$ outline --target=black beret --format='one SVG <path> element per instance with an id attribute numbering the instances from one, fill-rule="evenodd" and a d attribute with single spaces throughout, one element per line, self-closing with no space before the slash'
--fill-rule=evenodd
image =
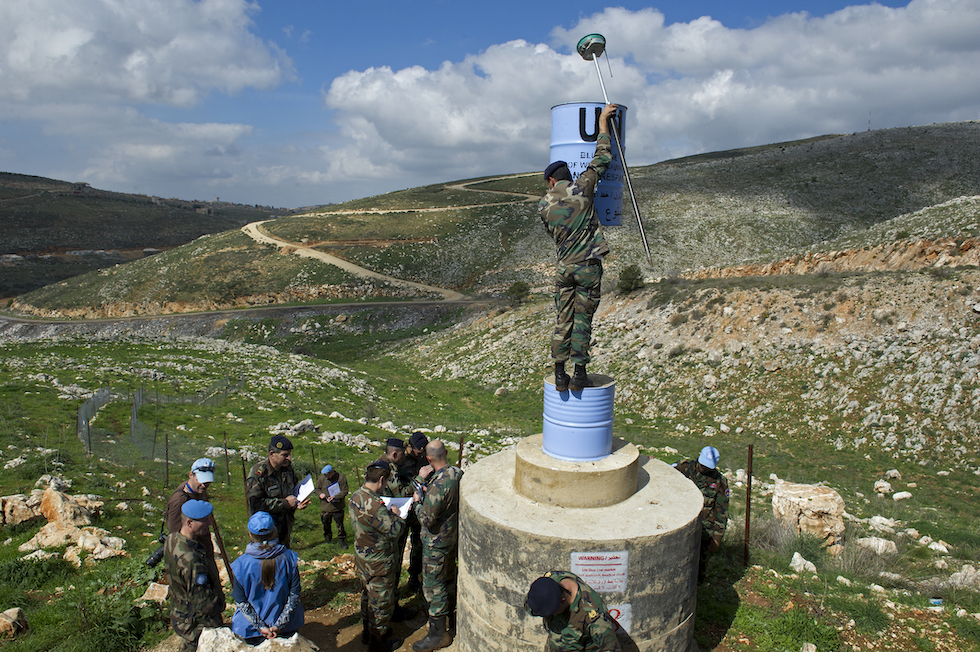
<path id="1" fill-rule="evenodd" d="M 429 441 L 425 434 L 416 430 L 411 436 L 409 440 L 410 445 L 414 448 L 420 450 L 425 448 Z"/>
<path id="2" fill-rule="evenodd" d="M 405 448 L 403 440 L 396 438 L 389 438 L 386 442 L 386 447 L 394 448 L 399 449 L 403 449 Z"/>
<path id="3" fill-rule="evenodd" d="M 558 611 L 561 605 L 561 587 L 556 581 L 548 577 L 540 577 L 532 583 L 527 595 L 527 604 L 531 611 L 532 615 L 540 617 L 550 617 Z"/>
<path id="4" fill-rule="evenodd" d="M 276 435 L 271 438 L 269 446 L 269 450 L 292 450 L 293 446 L 290 440 L 286 437 L 282 435 Z"/>
<path id="5" fill-rule="evenodd" d="M 546 180 L 550 177 L 552 177 L 557 170 L 562 167 L 567 167 L 567 163 L 563 161 L 559 160 L 548 165 L 544 172 L 544 179 Z"/>
<path id="6" fill-rule="evenodd" d="M 390 471 L 391 467 L 390 463 L 384 460 L 379 459 L 369 464 L 366 468 L 381 468 L 387 471 Z"/>

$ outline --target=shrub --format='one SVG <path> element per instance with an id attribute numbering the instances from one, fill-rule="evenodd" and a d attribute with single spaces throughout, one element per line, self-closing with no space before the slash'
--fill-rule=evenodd
<path id="1" fill-rule="evenodd" d="M 644 286 L 644 282 L 642 273 L 638 265 L 632 264 L 625 267 L 620 271 L 618 283 L 618 289 L 625 294 L 629 293 Z"/>
<path id="2" fill-rule="evenodd" d="M 521 281 L 516 281 L 506 290 L 506 295 L 514 306 L 519 305 L 522 301 L 528 297 L 530 289 L 529 285 L 525 282 Z"/>
<path id="3" fill-rule="evenodd" d="M 669 323 L 672 327 L 676 327 L 687 322 L 688 320 L 688 314 L 685 312 L 677 312 L 672 315 L 669 319 Z"/>

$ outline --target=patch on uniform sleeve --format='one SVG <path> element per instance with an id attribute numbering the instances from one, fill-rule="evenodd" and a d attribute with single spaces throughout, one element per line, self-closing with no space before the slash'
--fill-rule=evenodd
<path id="1" fill-rule="evenodd" d="M 725 495 L 727 497 L 731 496 L 730 495 L 730 490 L 726 488 Z"/>
<path id="2" fill-rule="evenodd" d="M 590 622 L 591 622 L 595 621 L 598 617 L 598 612 L 594 609 L 590 609 L 587 613 L 588 618 Z"/>
<path id="3" fill-rule="evenodd" d="M 550 570 L 549 572 L 545 573 L 544 577 L 549 578 L 551 578 L 553 574 Z"/>
<path id="4" fill-rule="evenodd" d="M 208 577 L 206 573 L 201 573 L 196 576 L 195 581 L 196 585 L 202 586 L 208 583 Z"/>

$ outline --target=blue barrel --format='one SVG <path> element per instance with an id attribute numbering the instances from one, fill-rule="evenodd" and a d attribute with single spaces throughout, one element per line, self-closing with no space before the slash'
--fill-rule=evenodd
<path id="1" fill-rule="evenodd" d="M 613 434 L 613 405 L 615 382 L 611 377 L 597 374 L 589 374 L 594 386 L 575 392 L 570 391 L 558 392 L 555 388 L 553 375 L 546 377 L 544 391 L 543 451 L 551 457 L 561 460 L 580 462 L 599 460 L 611 454 Z"/>
<path id="2" fill-rule="evenodd" d="M 552 107 L 552 133 L 550 151 L 550 162 L 561 160 L 566 162 L 574 180 L 586 169 L 595 153 L 595 146 L 598 135 L 598 117 L 604 105 L 600 102 L 577 102 L 561 104 Z M 601 225 L 619 226 L 622 222 L 624 172 L 617 148 L 613 142 L 611 164 L 596 188 L 594 206 Z M 619 105 L 616 122 L 625 154 L 625 122 L 626 106 Z"/>

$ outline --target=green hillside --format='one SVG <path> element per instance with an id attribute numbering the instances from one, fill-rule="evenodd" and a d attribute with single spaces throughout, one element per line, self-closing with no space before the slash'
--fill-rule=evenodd
<path id="1" fill-rule="evenodd" d="M 968 122 L 874 131 L 700 155 L 633 169 L 632 175 L 652 254 L 653 267 L 647 267 L 635 220 L 627 204 L 623 226 L 606 228 L 612 251 L 607 260 L 606 284 L 611 288 L 619 269 L 628 264 L 641 264 L 648 276 L 663 276 L 687 269 L 776 260 L 833 242 L 854 246 L 914 232 L 885 226 L 902 216 L 980 192 L 980 123 Z M 535 203 L 528 198 L 542 194 L 545 188 L 536 172 L 522 175 L 439 184 L 362 199 L 272 221 L 263 226 L 270 235 L 336 255 L 381 274 L 477 294 L 499 294 L 517 279 L 540 287 L 549 284 L 553 249 L 539 222 Z M 175 249 L 166 261 L 144 260 L 70 280 L 63 290 L 44 289 L 21 297 L 15 307 L 45 313 L 76 305 L 102 306 L 111 301 L 140 306 L 179 296 L 202 303 L 228 306 L 257 293 L 283 294 L 290 286 L 318 287 L 313 294 L 345 295 L 333 287 L 346 281 L 312 263 L 298 265 L 279 249 L 261 246 L 253 255 L 270 259 L 259 266 L 277 272 L 242 276 L 234 283 L 216 283 L 211 279 L 193 278 L 195 273 L 213 277 L 215 266 L 194 264 L 200 245 Z M 176 276 L 163 272 L 175 267 L 185 271 Z"/>

